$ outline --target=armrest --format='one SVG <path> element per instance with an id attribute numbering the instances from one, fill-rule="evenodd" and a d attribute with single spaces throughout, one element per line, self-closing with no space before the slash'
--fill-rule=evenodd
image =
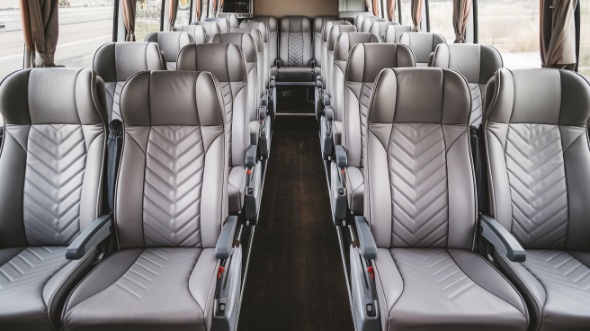
<path id="1" fill-rule="evenodd" d="M 249 145 L 246 151 L 245 158 L 245 163 L 246 167 L 250 169 L 254 167 L 256 165 L 257 161 L 257 146 L 255 145 Z"/>
<path id="2" fill-rule="evenodd" d="M 323 97 L 323 103 L 325 107 L 331 106 L 331 97 L 327 95 L 324 94 Z"/>
<path id="3" fill-rule="evenodd" d="M 355 222 L 356 228 L 360 245 L 359 250 L 362 256 L 366 259 L 375 259 L 377 254 L 377 247 L 365 217 L 361 216 L 355 216 Z"/>
<path id="4" fill-rule="evenodd" d="M 66 249 L 66 258 L 72 260 L 76 260 L 80 259 L 90 250 L 109 237 L 111 233 L 112 218 L 112 214 L 110 213 L 101 216 L 84 229 Z"/>
<path id="5" fill-rule="evenodd" d="M 347 167 L 347 159 L 346 152 L 343 146 L 338 144 L 335 148 L 336 163 L 339 168 L 343 169 Z"/>
<path id="6" fill-rule="evenodd" d="M 222 228 L 221 233 L 216 244 L 215 251 L 217 259 L 226 259 L 231 256 L 233 245 L 234 237 L 238 222 L 238 216 L 232 215 L 227 217 L 226 221 Z"/>
<path id="7" fill-rule="evenodd" d="M 526 259 L 526 253 L 522 246 L 518 242 L 504 227 L 491 216 L 482 214 L 480 217 L 480 229 L 482 236 L 511 261 L 516 262 L 524 262 Z"/>
<path id="8" fill-rule="evenodd" d="M 320 124 L 321 144 L 321 148 L 322 156 L 324 160 L 329 160 L 332 154 L 333 146 L 333 122 L 334 113 L 330 106 L 327 106 L 324 110 L 323 116 L 320 116 Z"/>

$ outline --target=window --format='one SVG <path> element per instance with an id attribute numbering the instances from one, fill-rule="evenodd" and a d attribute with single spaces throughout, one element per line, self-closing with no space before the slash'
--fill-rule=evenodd
<path id="1" fill-rule="evenodd" d="M 189 0 L 179 0 L 178 3 L 178 8 L 176 21 L 175 25 L 180 26 L 189 24 L 190 16 L 190 11 L 191 1 Z"/>
<path id="2" fill-rule="evenodd" d="M 429 11 L 430 27 L 430 31 L 442 34 L 449 44 L 455 40 L 455 34 L 453 24 L 453 0 L 428 0 Z"/>
<path id="3" fill-rule="evenodd" d="M 399 11 L 401 14 L 401 24 L 411 26 L 413 26 L 411 11 L 411 0 L 400 0 L 400 6 Z"/>
<path id="4" fill-rule="evenodd" d="M 511 68 L 536 67 L 541 67 L 539 36 L 539 0 L 478 0 L 478 23 L 479 43 L 492 45 L 500 51 L 504 60 L 504 66 Z"/>
<path id="5" fill-rule="evenodd" d="M 579 66 L 579 73 L 583 74 L 590 81 L 590 3 L 586 2 L 582 2 L 580 5 L 580 43 Z"/>
<path id="6" fill-rule="evenodd" d="M 158 0 L 138 0 L 136 10 L 136 17 L 135 36 L 137 41 L 144 41 L 146 36 L 151 32 L 160 31 L 161 13 L 162 1 Z"/>
<path id="7" fill-rule="evenodd" d="M 21 24 L 21 17 L 19 0 L 5 0 L 0 2 L 0 80 L 12 72 L 23 67 L 24 41 L 24 37 Z"/>
<path id="8" fill-rule="evenodd" d="M 55 57 L 55 63 L 59 65 L 64 65 L 68 67 L 92 67 L 92 61 L 95 52 L 102 44 L 112 41 L 114 0 L 100 0 L 95 2 L 91 2 L 84 0 L 62 0 L 58 9 L 59 21 L 59 37 Z"/>

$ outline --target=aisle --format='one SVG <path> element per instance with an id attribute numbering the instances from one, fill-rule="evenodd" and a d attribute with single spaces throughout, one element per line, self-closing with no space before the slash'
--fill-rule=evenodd
<path id="1" fill-rule="evenodd" d="M 280 330 L 307 331 L 335 330 L 342 331 L 353 330 L 352 321 L 339 251 L 336 232 L 331 222 L 328 192 L 320 154 L 315 117 L 277 117 L 261 208 L 260 220 L 256 231 L 240 316 L 239 331 Z"/>

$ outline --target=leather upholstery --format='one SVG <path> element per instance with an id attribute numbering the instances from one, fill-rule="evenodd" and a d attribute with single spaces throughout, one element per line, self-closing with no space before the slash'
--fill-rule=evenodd
<path id="1" fill-rule="evenodd" d="M 359 31 L 360 32 L 371 32 L 371 28 L 374 22 L 385 22 L 387 21 L 382 18 L 378 17 L 368 17 L 363 20 L 361 28 Z"/>
<path id="2" fill-rule="evenodd" d="M 399 26 L 399 23 L 395 22 L 383 21 L 374 21 L 370 28 L 368 32 L 369 32 L 378 36 L 381 40 L 385 40 L 385 39 L 389 26 Z"/>
<path id="3" fill-rule="evenodd" d="M 184 32 L 154 32 L 147 35 L 145 39 L 146 42 L 156 42 L 160 49 L 163 54 L 166 65 L 166 70 L 176 70 L 176 59 L 180 50 L 186 45 L 192 43 L 192 38 L 188 33 Z"/>
<path id="4" fill-rule="evenodd" d="M 7 330 L 46 330 L 59 329 L 59 314 L 63 301 L 80 276 L 87 270 L 94 257 L 94 251 L 77 261 L 65 260 L 65 249 L 88 225 L 104 212 L 102 183 L 106 148 L 106 101 L 104 83 L 91 69 L 54 68 L 20 70 L 8 76 L 0 86 L 0 110 L 5 123 L 0 165 L 1 194 L 0 205 L 0 325 Z"/>
<path id="5" fill-rule="evenodd" d="M 412 26 L 400 25 L 388 25 L 387 28 L 384 41 L 386 43 L 398 43 L 400 42 L 400 38 L 403 33 L 410 32 L 412 31 Z"/>
<path id="6" fill-rule="evenodd" d="M 590 205 L 586 200 L 589 195 L 590 175 L 590 148 L 587 123 L 590 117 L 590 84 L 576 73 L 554 69 L 535 69 L 519 70 L 499 69 L 487 85 L 484 116 L 486 166 L 488 170 L 491 213 L 527 250 L 527 261 L 521 264 L 508 262 L 499 255 L 502 266 L 528 300 L 532 318 L 533 330 L 584 330 L 590 325 L 590 278 L 590 240 L 590 226 L 587 221 Z"/>
<path id="7" fill-rule="evenodd" d="M 443 43 L 447 43 L 443 36 L 437 33 L 419 32 L 407 32 L 400 35 L 399 43 L 404 44 L 410 47 L 414 53 L 416 58 L 417 66 L 428 66 L 431 53 L 436 49 L 437 45 Z"/>
<path id="8" fill-rule="evenodd" d="M 478 128 L 482 121 L 482 106 L 485 95 L 485 85 L 497 70 L 503 66 L 503 61 L 499 52 L 493 46 L 477 44 L 450 44 L 442 43 L 437 46 L 434 53 L 432 66 L 436 67 L 447 68 L 456 70 L 464 76 L 468 82 L 471 90 L 472 100 L 472 112 L 470 118 L 470 124 Z"/>
<path id="9" fill-rule="evenodd" d="M 354 188 L 347 190 L 349 206 L 352 211 L 362 213 L 363 209 L 362 199 L 364 188 L 362 175 L 364 164 L 364 152 L 362 146 L 364 145 L 367 113 L 371 96 L 373 92 L 374 82 L 381 70 L 392 67 L 411 67 L 415 66 L 414 56 L 408 46 L 393 44 L 377 44 L 358 44 L 353 47 L 350 53 L 344 77 L 343 102 L 343 121 L 342 144 L 346 149 L 348 161 L 347 187 Z M 350 168 L 359 168 L 360 171 L 354 171 Z"/>
<path id="10" fill-rule="evenodd" d="M 201 26 L 204 28 L 206 35 L 206 40 L 208 41 L 212 36 L 216 34 L 221 33 L 222 29 L 219 24 L 219 22 L 213 21 L 196 21 L 198 22 L 193 22 L 190 24 L 195 25 Z"/>
<path id="11" fill-rule="evenodd" d="M 358 31 L 361 32 L 364 20 L 371 17 L 375 17 L 372 13 L 366 12 L 367 13 L 362 13 L 356 16 L 354 22 L 354 24 Z"/>
<path id="12" fill-rule="evenodd" d="M 173 30 L 178 31 L 186 32 L 191 36 L 192 40 L 193 43 L 197 44 L 206 43 L 207 41 L 207 37 L 206 32 L 204 27 L 200 25 L 185 25 L 181 26 L 175 26 Z"/>
<path id="13" fill-rule="evenodd" d="M 270 78 L 270 67 L 266 65 L 268 49 L 266 49 L 259 30 L 255 29 L 245 28 L 234 28 L 231 32 L 242 33 L 249 33 L 252 38 L 253 38 L 257 53 L 258 86 L 258 90 L 260 97 L 264 96 L 266 93 L 266 87 Z"/>
<path id="14" fill-rule="evenodd" d="M 217 22 L 218 25 L 220 30 L 220 33 L 226 33 L 230 32 L 231 28 L 230 23 L 228 19 L 224 17 L 207 17 L 209 18 L 205 18 L 205 22 Z"/>
<path id="15" fill-rule="evenodd" d="M 276 18 L 271 16 L 255 16 L 254 20 L 259 21 L 265 23 L 269 31 L 270 49 L 269 63 L 271 66 L 274 65 L 275 61 L 278 57 L 278 23 Z"/>
<path id="16" fill-rule="evenodd" d="M 333 16 L 319 16 L 314 18 L 313 23 L 313 33 L 314 31 L 313 40 L 314 45 L 313 54 L 313 58 L 316 62 L 317 67 L 322 65 L 322 31 L 327 23 L 330 21 L 337 21 L 339 17 Z"/>
<path id="17" fill-rule="evenodd" d="M 230 24 L 230 28 L 238 28 L 240 23 L 237 15 L 235 14 L 230 14 L 228 18 L 229 24 Z"/>
<path id="18" fill-rule="evenodd" d="M 312 46 L 311 42 L 312 34 L 311 24 L 308 18 L 303 16 L 286 16 L 281 19 L 280 26 L 280 38 L 279 57 L 284 67 L 309 67 L 312 54 Z"/>
<path id="19" fill-rule="evenodd" d="M 380 43 L 379 38 L 374 34 L 358 32 L 345 32 L 340 34 L 335 44 L 334 53 L 334 60 L 332 76 L 332 96 L 331 103 L 334 113 L 334 124 L 333 128 L 334 142 L 337 145 L 341 144 L 341 138 L 343 121 L 344 76 L 346 69 L 350 50 L 357 44 L 362 43 Z M 351 189 L 355 191 L 356 186 Z M 362 200 L 359 205 L 362 206 Z M 362 173 L 360 177 L 362 180 Z"/>
<path id="20" fill-rule="evenodd" d="M 389 68 L 382 71 L 377 78 L 367 119 L 366 138 L 363 143 L 365 157 L 365 214 L 379 250 L 375 261 L 377 290 L 382 316 L 382 330 L 527 330 L 528 316 L 524 300 L 507 279 L 488 262 L 472 251 L 476 232 L 477 204 L 468 122 L 471 106 L 468 85 L 462 76 L 451 70 L 435 68 Z M 415 98 L 417 91 L 428 94 L 429 98 Z"/>
<path id="21" fill-rule="evenodd" d="M 328 21 L 325 25 L 322 31 L 321 38 L 322 38 L 321 45 L 321 59 L 322 63 L 328 63 L 328 41 L 332 27 L 336 26 L 345 25 L 352 25 L 347 21 Z M 329 70 L 327 65 L 325 66 L 321 66 L 321 75 L 324 80 L 327 79 Z"/>
<path id="22" fill-rule="evenodd" d="M 334 54 L 334 50 L 336 42 L 341 33 L 347 32 L 348 33 L 357 32 L 355 27 L 351 25 L 336 25 L 331 28 L 330 33 L 328 38 L 327 49 L 327 64 L 326 72 L 327 76 L 324 80 L 325 82 L 326 94 L 331 96 L 333 95 L 332 82 L 333 78 Z"/>
<path id="23" fill-rule="evenodd" d="M 229 163 L 230 171 L 239 171 L 240 176 L 230 175 L 229 187 L 238 189 L 229 192 L 229 211 L 236 214 L 242 209 L 245 186 L 245 170 L 231 170 L 233 167 L 244 167 L 246 150 L 250 143 L 250 136 L 249 121 L 252 105 L 248 103 L 248 91 L 245 61 L 239 47 L 233 44 L 218 43 L 214 44 L 188 45 L 179 54 L 177 65 L 179 70 L 200 71 L 209 71 L 217 78 L 219 87 L 223 97 L 225 112 L 227 140 L 230 146 Z"/>
<path id="24" fill-rule="evenodd" d="M 127 79 L 137 72 L 148 70 L 165 70 L 166 67 L 161 57 L 160 49 L 157 43 L 135 42 L 128 42 L 114 43 L 103 44 L 96 52 L 94 57 L 93 66 L 94 71 L 103 79 L 106 90 L 108 117 L 109 121 L 121 118 L 120 113 L 120 94 L 124 84 Z"/>
<path id="25" fill-rule="evenodd" d="M 210 328 L 217 261 L 213 250 L 227 214 L 226 188 L 229 147 L 226 137 L 224 102 L 218 83 L 211 73 L 180 71 L 154 71 L 140 73 L 130 78 L 122 92 L 121 105 L 124 127 L 124 136 L 118 182 L 116 186 L 115 223 L 119 250 L 104 261 L 79 284 L 69 297 L 63 313 L 64 330 L 154 330 L 158 329 L 205 330 Z"/>
<path id="26" fill-rule="evenodd" d="M 271 41 L 270 32 L 267 25 L 263 22 L 256 21 L 252 20 L 244 21 L 240 24 L 240 28 L 253 29 L 259 31 L 260 36 L 262 40 L 264 47 L 264 61 L 262 67 L 265 71 L 264 76 L 264 82 L 265 89 L 268 88 L 270 79 L 270 69 L 274 61 L 273 59 L 271 63 L 272 52 L 271 48 L 272 44 Z"/>

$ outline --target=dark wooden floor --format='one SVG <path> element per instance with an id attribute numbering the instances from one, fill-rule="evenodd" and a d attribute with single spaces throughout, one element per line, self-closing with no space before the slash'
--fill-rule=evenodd
<path id="1" fill-rule="evenodd" d="M 331 221 L 328 192 L 320 152 L 315 117 L 277 117 L 262 202 L 260 218 L 253 244 L 246 286 L 243 298 L 238 331 L 271 330 L 335 330 L 342 331 L 353 330 L 352 320 L 341 262 L 336 233 Z"/>

